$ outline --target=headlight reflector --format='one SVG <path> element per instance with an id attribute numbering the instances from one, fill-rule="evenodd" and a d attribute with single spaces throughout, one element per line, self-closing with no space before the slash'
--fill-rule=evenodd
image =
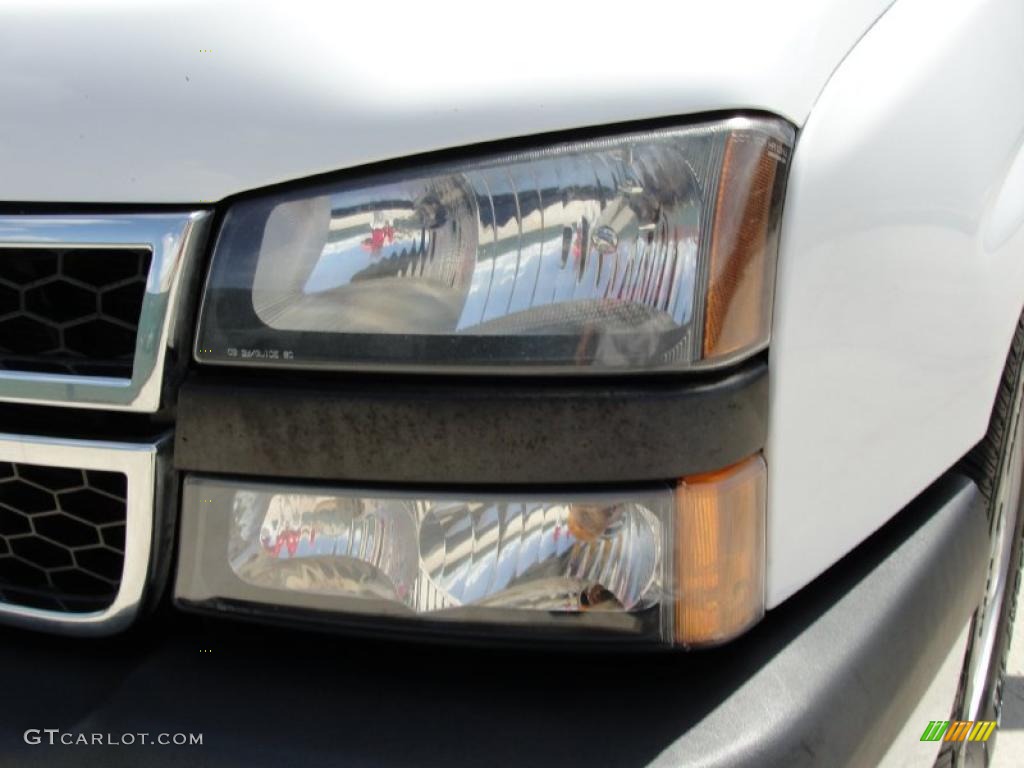
<path id="1" fill-rule="evenodd" d="M 768 339 L 777 226 L 793 129 L 781 121 L 762 118 L 736 118 L 687 127 L 555 146 L 542 150 L 427 167 L 248 199 L 229 208 L 215 247 L 196 343 L 197 360 L 208 363 L 337 368 L 384 367 L 413 370 L 607 372 L 665 370 L 724 363 L 763 347 Z"/>

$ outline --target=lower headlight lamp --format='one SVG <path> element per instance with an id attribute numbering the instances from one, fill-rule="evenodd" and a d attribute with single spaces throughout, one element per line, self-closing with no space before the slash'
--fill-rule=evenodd
<path id="1" fill-rule="evenodd" d="M 596 492 L 443 494 L 375 491 L 189 477 L 185 484 L 181 555 L 176 595 L 181 604 L 342 624 L 386 622 L 391 629 L 497 638 L 534 632 L 542 636 L 687 646 L 715 644 L 729 639 L 756 622 L 763 613 L 765 466 L 759 455 L 718 473 L 685 479 L 678 486 Z"/>

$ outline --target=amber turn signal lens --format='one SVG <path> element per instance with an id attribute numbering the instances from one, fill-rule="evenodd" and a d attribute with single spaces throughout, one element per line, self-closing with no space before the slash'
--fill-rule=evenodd
<path id="1" fill-rule="evenodd" d="M 775 270 L 772 229 L 776 222 L 782 191 L 777 179 L 780 166 L 788 150 L 777 140 L 753 142 L 741 135 L 731 135 L 726 141 L 720 182 L 716 202 L 710 260 L 702 354 L 706 358 L 727 358 L 739 351 L 766 343 L 771 317 Z M 747 194 L 737 195 L 739 189 Z"/>
<path id="2" fill-rule="evenodd" d="M 734 637 L 758 621 L 764 614 L 766 466 L 762 457 L 757 455 L 723 470 L 684 478 L 677 487 L 674 570 L 676 582 L 675 643 L 685 646 L 713 645 Z"/>

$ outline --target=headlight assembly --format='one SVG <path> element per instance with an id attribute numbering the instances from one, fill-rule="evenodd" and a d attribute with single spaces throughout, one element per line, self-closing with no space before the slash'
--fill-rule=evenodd
<path id="1" fill-rule="evenodd" d="M 479 372 L 645 372 L 724 364 L 763 348 L 768 340 L 778 220 L 793 130 L 788 124 L 768 118 L 735 118 L 678 128 L 552 146 L 534 151 L 416 168 L 250 198 L 229 207 L 217 240 L 203 304 L 195 353 L 201 363 L 312 368 Z"/>
<path id="2" fill-rule="evenodd" d="M 199 363 L 258 367 L 461 374 L 616 374 L 672 372 L 727 365 L 764 349 L 769 339 L 778 227 L 794 129 L 779 119 L 738 117 L 467 160 L 437 163 L 254 194 L 227 206 L 213 251 L 194 350 Z M 650 482 L 588 488 L 569 472 L 549 488 L 533 481 L 474 483 L 457 472 L 446 480 L 430 476 L 395 487 L 349 485 L 360 473 L 341 472 L 303 484 L 294 480 L 233 478 L 201 464 L 185 479 L 176 601 L 189 608 L 393 632 L 517 639 L 570 637 L 604 642 L 691 647 L 718 644 L 746 630 L 764 614 L 766 466 L 757 443 L 714 465 L 719 471 L 672 477 L 645 475 Z M 367 444 L 383 456 L 404 440 L 400 427 Z M 586 451 L 615 450 L 614 440 L 587 444 Z M 488 459 L 498 465 L 506 460 L 500 445 Z M 618 398 L 629 388 L 597 385 Z M 439 435 L 436 450 L 452 450 Z M 657 391 L 663 382 L 639 382 Z"/>

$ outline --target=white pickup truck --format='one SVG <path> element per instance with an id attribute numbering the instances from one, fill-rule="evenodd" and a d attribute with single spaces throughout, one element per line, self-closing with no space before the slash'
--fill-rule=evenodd
<path id="1" fill-rule="evenodd" d="M 1021 562 L 1024 461 L 1024 5 L 1018 0 L 732 0 L 620 6 L 538 2 L 507 4 L 8 0 L 0 6 L 0 760 L 2 765 L 686 766 L 988 765 L 994 754 Z"/>

